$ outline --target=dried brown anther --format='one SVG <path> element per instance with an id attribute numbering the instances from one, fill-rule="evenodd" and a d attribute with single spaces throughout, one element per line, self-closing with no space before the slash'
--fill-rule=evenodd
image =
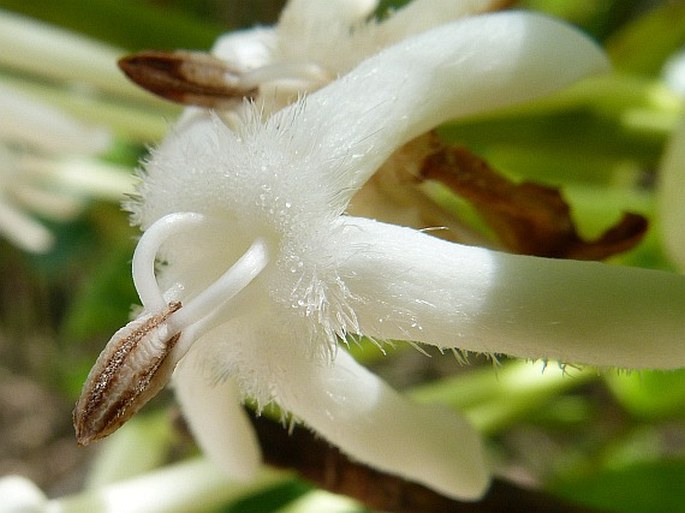
<path id="1" fill-rule="evenodd" d="M 127 421 L 151 398 L 159 392 L 168 381 L 175 366 L 169 355 L 179 338 L 181 333 L 169 333 L 168 322 L 170 315 L 181 308 L 181 302 L 173 302 L 161 313 L 142 315 L 115 333 L 96 361 L 87 379 L 73 413 L 73 418 L 78 444 L 85 445 L 111 434 Z"/>
<path id="2" fill-rule="evenodd" d="M 143 51 L 120 59 L 118 65 L 130 80 L 145 89 L 165 99 L 186 105 L 192 105 L 210 108 L 219 108 L 244 98 L 253 98 L 257 92 L 257 88 L 240 86 L 240 73 L 228 66 L 225 62 L 206 53 L 177 50 L 168 52 L 160 51 Z"/>

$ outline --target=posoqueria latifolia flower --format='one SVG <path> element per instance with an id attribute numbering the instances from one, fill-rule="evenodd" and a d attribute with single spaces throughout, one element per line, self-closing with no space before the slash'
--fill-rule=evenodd
<path id="1" fill-rule="evenodd" d="M 344 214 L 350 199 L 397 148 L 443 122 L 521 102 L 557 90 L 582 77 L 608 68 L 605 56 L 596 45 L 574 29 L 544 16 L 519 11 L 466 18 L 410 37 L 368 58 L 347 74 L 281 110 L 265 117 L 258 106 L 245 105 L 238 122 L 229 126 L 217 115 L 185 116 L 145 165 L 138 197 L 128 205 L 143 233 L 134 258 L 134 279 L 143 304 L 143 314 L 112 339 L 91 374 L 74 415 L 79 437 L 84 444 L 104 436 L 112 423 L 91 420 L 102 416 L 118 427 L 172 374 L 177 398 L 201 447 L 232 476 L 248 477 L 260 463 L 259 447 L 240 402 L 248 400 L 260 409 L 273 402 L 354 459 L 460 499 L 478 499 L 487 487 L 489 476 L 479 436 L 456 412 L 410 402 L 354 360 L 340 342 L 358 337 L 429 344 L 445 348 L 627 368 L 675 368 L 685 363 L 682 340 L 685 281 L 678 275 L 602 264 L 513 255 L 444 241 L 417 230 Z M 112 410 L 106 397 L 99 403 L 93 398 L 116 382 L 123 383 L 122 407 Z M 149 376 L 140 392 L 130 370 Z M 137 342 L 131 351 L 118 352 L 132 332 Z"/>

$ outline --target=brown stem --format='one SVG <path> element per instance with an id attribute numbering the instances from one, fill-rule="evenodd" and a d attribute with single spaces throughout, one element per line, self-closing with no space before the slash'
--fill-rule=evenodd
<path id="1" fill-rule="evenodd" d="M 443 496 L 421 485 L 379 472 L 362 464 L 351 461 L 338 450 L 304 429 L 296 427 L 289 432 L 280 424 L 265 417 L 251 417 L 267 464 L 282 468 L 294 470 L 303 478 L 328 491 L 354 498 L 371 509 L 396 513 L 576 513 L 599 513 L 601 511 L 565 502 L 544 493 L 519 487 L 505 481 L 496 479 L 483 499 L 477 502 L 461 502 Z"/>

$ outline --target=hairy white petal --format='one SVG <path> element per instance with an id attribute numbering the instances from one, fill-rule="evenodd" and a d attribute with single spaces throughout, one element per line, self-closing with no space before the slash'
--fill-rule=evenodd
<path id="1" fill-rule="evenodd" d="M 348 239 L 339 243 L 340 272 L 356 301 L 354 307 L 363 333 L 381 339 L 415 340 L 441 346 L 488 353 L 503 353 L 519 357 L 552 359 L 568 362 L 627 368 L 677 368 L 685 365 L 685 277 L 671 273 L 590 262 L 550 259 L 508 254 L 446 242 L 407 228 L 384 224 L 361 218 L 350 218 L 345 221 Z"/>
<path id="2" fill-rule="evenodd" d="M 543 16 L 520 13 L 502 13 L 474 17 L 437 28 L 405 41 L 365 61 L 357 69 L 307 98 L 275 114 L 264 124 L 258 110 L 250 109 L 243 124 L 235 131 L 206 116 L 187 116 L 177 132 L 166 140 L 146 167 L 147 176 L 141 190 L 146 203 L 133 205 L 137 220 L 145 226 L 172 211 L 187 210 L 242 220 L 247 234 L 263 225 L 283 232 L 296 221 L 299 230 L 317 225 L 342 211 L 351 196 L 399 145 L 450 118 L 488 110 L 549 92 L 607 64 L 600 49 L 574 29 Z"/>
<path id="3" fill-rule="evenodd" d="M 250 479 L 254 477 L 261 461 L 261 455 L 254 431 L 240 403 L 240 394 L 236 382 L 229 378 L 219 382 L 213 382 L 201 368 L 200 363 L 194 358 L 195 354 L 191 353 L 177 365 L 174 377 L 175 392 L 184 414 L 199 445 L 208 456 L 231 477 L 238 479 Z"/>
<path id="4" fill-rule="evenodd" d="M 330 169 L 332 179 L 349 187 L 350 194 L 364 183 L 398 146 L 448 120 L 490 111 L 553 92 L 589 74 L 608 69 L 608 62 L 602 50 L 591 40 L 571 26 L 541 15 L 521 12 L 507 12 L 470 17 L 434 29 L 405 40 L 369 58 L 351 72 L 310 96 L 304 106 L 296 104 L 276 114 L 275 123 L 285 124 L 290 119 L 295 119 L 293 130 L 308 138 L 317 133 L 317 143 L 333 162 L 346 158 L 349 165 Z"/>
<path id="5" fill-rule="evenodd" d="M 661 220 L 661 231 L 664 245 L 669 255 L 682 271 L 685 271 L 685 120 L 683 120 L 672 136 L 660 167 L 659 200 L 659 212 Z"/>
<path id="6" fill-rule="evenodd" d="M 349 354 L 341 349 L 331 366 L 306 366 L 293 361 L 294 371 L 279 391 L 278 403 L 283 407 L 292 412 L 318 433 L 353 458 L 375 468 L 419 482 L 448 496 L 466 500 L 479 498 L 484 492 L 488 482 L 480 439 L 471 426 L 457 414 L 436 406 L 415 404 L 399 395 L 375 375 L 356 362 Z"/>
<path id="7" fill-rule="evenodd" d="M 255 442 L 238 407 L 238 391 L 263 405 L 272 399 L 350 455 L 378 469 L 413 479 L 454 497 L 473 499 L 481 496 L 487 483 L 479 439 L 464 421 L 450 412 L 408 402 L 341 350 L 333 360 L 336 336 L 357 332 L 380 338 L 402 338 L 453 347 L 538 356 L 542 334 L 528 342 L 529 321 L 535 318 L 537 302 L 551 293 L 554 273 L 575 275 L 571 267 L 553 268 L 535 280 L 536 259 L 527 260 L 441 242 L 417 232 L 361 219 L 336 220 L 352 194 L 398 146 L 446 120 L 497 108 L 553 91 L 593 71 L 604 69 L 607 62 L 598 47 L 570 27 L 538 15 L 512 13 L 477 17 L 431 30 L 374 56 L 345 77 L 264 121 L 259 107 L 244 106 L 233 131 L 217 118 L 191 111 L 146 166 L 140 201 L 132 203 L 135 219 L 145 230 L 166 214 L 187 210 L 212 217 L 220 222 L 180 234 L 159 252 L 167 264 L 159 275 L 160 283 L 179 286 L 180 301 L 200 296 L 256 238 L 263 238 L 273 255 L 261 275 L 241 291 L 239 301 L 226 310 L 216 309 L 177 371 L 177 389 L 183 407 L 204 449 L 228 467 L 257 461 Z M 580 318 L 566 313 L 559 342 L 551 341 L 549 356 L 559 356 L 558 343 L 565 342 Z M 258 37 L 250 51 L 282 63 Z M 523 273 L 519 283 L 506 273 L 506 266 Z M 222 378 L 214 389 L 204 381 L 205 376 Z M 499 290 L 514 304 L 497 304 Z M 499 312 L 513 327 L 499 326 Z M 236 440 L 246 443 L 246 455 L 235 445 Z M 332 32 L 350 29 L 339 22 Z M 202 358 L 202 368 L 192 362 L 191 357 Z M 588 285 L 582 297 L 593 297 Z"/>
<path id="8" fill-rule="evenodd" d="M 229 321 L 206 334 L 188 354 L 202 364 L 191 369 L 207 378 L 228 377 L 238 383 L 244 398 L 251 398 L 260 407 L 272 402 L 293 415 L 354 459 L 365 463 L 376 469 L 417 481 L 446 494 L 464 499 L 477 498 L 484 490 L 487 480 L 480 439 L 469 424 L 456 413 L 434 406 L 415 404 L 395 392 L 386 384 L 351 358 L 344 350 L 338 349 L 333 359 L 322 358 L 318 348 L 319 340 L 309 339 L 302 329 L 304 318 L 289 317 L 259 301 L 246 300 L 243 311 Z M 182 402 L 183 411 L 191 420 L 224 423 L 223 414 L 210 418 L 209 413 L 215 406 L 201 407 L 207 416 L 201 419 L 193 409 L 201 408 L 188 399 Z M 221 448 L 212 446 L 204 442 L 205 450 L 219 452 Z M 195 395 L 196 402 L 203 396 Z M 227 432 L 223 436 L 234 436 Z"/>

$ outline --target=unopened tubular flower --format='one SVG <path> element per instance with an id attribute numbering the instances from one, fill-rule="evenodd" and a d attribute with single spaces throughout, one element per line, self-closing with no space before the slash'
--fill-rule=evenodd
<path id="1" fill-rule="evenodd" d="M 31 217 L 31 212 L 54 219 L 67 219 L 72 217 L 80 210 L 82 201 L 78 194 L 60 187 L 66 185 L 57 169 L 64 158 L 90 156 L 105 151 L 111 142 L 111 137 L 106 129 L 87 124 L 73 118 L 64 112 L 25 95 L 10 87 L 0 86 L 0 233 L 21 248 L 33 252 L 47 251 L 53 243 L 53 236 L 41 223 Z M 91 173 L 97 176 L 103 173 L 95 168 Z"/>
<path id="2" fill-rule="evenodd" d="M 259 449 L 240 403 L 248 398 L 261 408 L 272 402 L 360 462 L 426 485 L 451 497 L 474 500 L 482 495 L 489 480 L 478 435 L 456 413 L 410 402 L 355 361 L 339 342 L 365 335 L 377 341 L 402 340 L 470 351 L 631 368 L 672 368 L 684 365 L 685 281 L 672 274 L 600 264 L 511 255 L 439 240 L 417 230 L 344 214 L 350 198 L 398 147 L 447 120 L 491 110 L 549 93 L 608 66 L 603 52 L 577 31 L 541 15 L 512 12 L 471 17 L 415 35 L 370 57 L 346 75 L 265 119 L 258 107 L 246 107 L 240 122 L 230 129 L 218 116 L 186 116 L 146 163 L 138 198 L 130 204 L 134 220 L 144 231 L 134 257 L 132 274 L 144 308 L 140 316 L 114 336 L 90 375 L 74 415 L 78 438 L 85 444 L 111 431 L 133 414 L 152 391 L 162 387 L 173 370 L 177 398 L 202 448 L 233 475 L 249 476 L 259 463 Z M 155 261 L 164 263 L 156 273 Z"/>

